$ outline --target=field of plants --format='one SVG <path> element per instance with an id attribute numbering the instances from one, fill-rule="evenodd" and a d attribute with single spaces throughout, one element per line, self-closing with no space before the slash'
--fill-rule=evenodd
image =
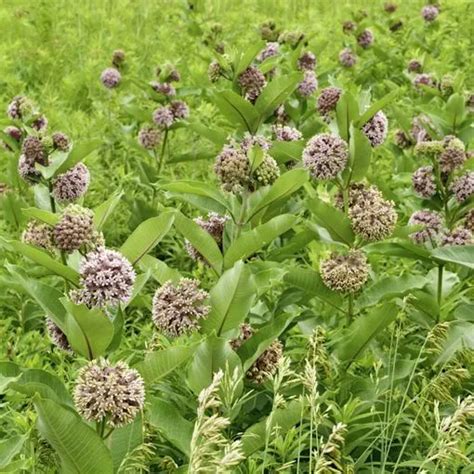
<path id="1" fill-rule="evenodd" d="M 275 1 L 185 0 L 3 0 L 0 4 L 0 311 L 0 473 L 128 474 L 133 473 L 474 473 L 474 130 L 473 3 L 468 0 Z"/>

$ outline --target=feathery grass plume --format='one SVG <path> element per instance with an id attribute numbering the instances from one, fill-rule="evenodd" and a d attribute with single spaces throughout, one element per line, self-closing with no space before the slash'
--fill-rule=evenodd
<path id="1" fill-rule="evenodd" d="M 31 220 L 33 221 L 28 222 L 26 229 L 23 231 L 21 239 L 23 243 L 35 246 L 50 251 L 54 251 L 54 246 L 53 231 L 51 227 L 46 224 L 40 222 L 35 220 Z"/>
<path id="2" fill-rule="evenodd" d="M 439 355 L 444 349 L 444 345 L 447 339 L 448 331 L 450 326 L 448 322 L 440 322 L 435 325 L 429 332 L 427 336 L 426 343 L 426 351 L 430 354 L 435 355 Z"/>
<path id="3" fill-rule="evenodd" d="M 208 292 L 199 288 L 200 281 L 187 278 L 182 278 L 175 284 L 169 280 L 157 290 L 153 298 L 152 317 L 154 323 L 157 328 L 166 335 L 170 337 L 175 337 L 195 331 L 199 328 L 200 320 L 206 317 L 210 311 L 210 307 L 204 303 L 208 297 Z"/>
<path id="4" fill-rule="evenodd" d="M 245 458 L 240 440 L 234 441 L 229 441 L 223 433 L 230 424 L 230 420 L 220 415 L 222 403 L 219 397 L 220 386 L 223 378 L 223 372 L 220 370 L 214 374 L 212 382 L 209 386 L 201 391 L 198 397 L 197 417 L 195 422 L 191 440 L 189 460 L 189 472 L 198 473 L 217 472 L 221 473 L 230 472 Z"/>
<path id="5" fill-rule="evenodd" d="M 441 244 L 444 246 L 454 245 L 457 246 L 470 245 L 474 243 L 473 236 L 472 232 L 470 230 L 463 227 L 458 227 L 444 234 L 442 238 Z"/>
<path id="6" fill-rule="evenodd" d="M 303 165 L 307 168 L 314 179 L 323 180 L 332 179 L 336 177 L 339 173 L 345 169 L 348 159 L 348 145 L 342 138 L 332 134 L 324 133 L 316 135 L 309 140 L 303 152 Z"/>
<path id="7" fill-rule="evenodd" d="M 471 197 L 474 193 L 474 172 L 470 171 L 459 177 L 454 180 L 450 187 L 451 191 L 455 194 L 456 200 L 460 203 L 462 203 Z"/>
<path id="8" fill-rule="evenodd" d="M 249 66 L 246 70 L 241 73 L 238 78 L 238 83 L 240 87 L 245 98 L 252 103 L 255 103 L 260 94 L 267 84 L 265 77 L 261 71 L 257 67 L 253 66 Z"/>
<path id="9" fill-rule="evenodd" d="M 356 64 L 357 60 L 357 57 L 355 53 L 349 48 L 344 48 L 339 54 L 339 61 L 341 65 L 348 68 L 352 67 Z"/>
<path id="10" fill-rule="evenodd" d="M 133 285 L 135 281 L 136 275 L 131 264 L 123 255 L 116 251 L 102 247 L 98 247 L 97 249 L 87 253 L 81 262 L 79 272 L 81 277 L 80 281 L 81 287 L 70 292 L 71 299 L 77 304 L 84 304 L 90 308 L 95 307 L 116 306 L 121 303 L 125 303 L 129 301 L 132 295 Z"/>
<path id="11" fill-rule="evenodd" d="M 60 219 L 53 229 L 54 241 L 58 249 L 67 252 L 71 252 L 79 249 L 92 240 L 94 228 L 93 225 L 93 213 L 91 210 L 75 204 L 69 204 L 62 212 Z"/>
<path id="12" fill-rule="evenodd" d="M 272 128 L 273 133 L 277 141 L 297 141 L 302 139 L 302 135 L 300 131 L 292 127 L 279 124 L 275 124 Z"/>
<path id="13" fill-rule="evenodd" d="M 81 416 L 88 421 L 102 422 L 105 418 L 106 424 L 111 427 L 120 427 L 132 422 L 143 408 L 145 400 L 145 388 L 143 379 L 135 369 L 130 369 L 126 363 L 121 361 L 114 365 L 102 358 L 90 362 L 79 371 L 74 392 L 74 401 L 77 409 Z"/>
<path id="14" fill-rule="evenodd" d="M 53 190 L 52 192 L 54 197 L 58 202 L 65 203 L 69 203 L 77 200 L 86 193 L 90 182 L 90 174 L 87 166 L 80 162 L 72 168 L 56 177 L 53 182 Z"/>
<path id="15" fill-rule="evenodd" d="M 435 247 L 439 239 L 440 233 L 442 230 L 443 225 L 442 216 L 437 212 L 425 209 L 413 213 L 409 220 L 409 225 L 419 225 L 423 228 L 409 235 L 409 236 L 416 244 L 429 243 L 434 247 Z"/>
<path id="16" fill-rule="evenodd" d="M 361 289 L 367 281 L 369 274 L 369 267 L 366 256 L 359 250 L 352 249 L 345 255 L 334 253 L 327 259 L 322 261 L 320 265 L 320 273 L 323 281 L 326 286 L 334 291 L 345 293 L 354 293 Z"/>
<path id="17" fill-rule="evenodd" d="M 431 377 L 427 380 L 423 380 L 422 383 L 425 386 L 421 389 L 425 391 L 427 399 L 433 399 L 445 402 L 452 402 L 453 398 L 452 393 L 461 388 L 466 381 L 470 379 L 470 372 L 465 367 L 464 361 L 465 355 L 461 351 L 435 375 Z"/>
<path id="18" fill-rule="evenodd" d="M 45 323 L 46 329 L 49 336 L 54 345 L 63 350 L 69 353 L 73 352 L 68 340 L 64 332 L 55 324 L 53 320 L 46 316 Z"/>
<path id="19" fill-rule="evenodd" d="M 61 132 L 54 132 L 51 137 L 52 141 L 53 149 L 65 152 L 69 151 L 71 145 L 69 137 L 65 134 Z"/>
<path id="20" fill-rule="evenodd" d="M 111 68 L 106 68 L 101 74 L 100 78 L 102 83 L 105 88 L 111 89 L 116 88 L 120 83 L 122 78 L 120 72 L 115 68 L 109 67 Z"/>
<path id="21" fill-rule="evenodd" d="M 323 437 L 321 439 L 319 448 L 312 453 L 315 459 L 314 473 L 322 474 L 333 473 L 340 473 L 345 472 L 342 463 L 342 449 L 345 443 L 345 437 L 347 433 L 347 426 L 343 423 L 338 423 L 332 427 L 332 430 L 325 443 Z"/>
<path id="22" fill-rule="evenodd" d="M 388 132 L 388 120 L 386 116 L 382 111 L 378 111 L 374 116 L 363 125 L 362 130 L 365 135 L 368 139 L 372 147 L 376 147 L 381 145 L 385 142 Z"/>
<path id="23" fill-rule="evenodd" d="M 321 326 L 316 326 L 311 335 L 308 342 L 308 348 L 306 360 L 310 362 L 314 366 L 317 371 L 321 373 L 326 377 L 330 375 L 333 368 L 326 345 L 327 339 L 327 335 L 325 329 Z"/>
<path id="24" fill-rule="evenodd" d="M 144 126 L 139 130 L 138 137 L 138 143 L 144 148 L 148 150 L 152 150 L 156 148 L 160 142 L 161 138 L 161 131 L 151 126 Z"/>
<path id="25" fill-rule="evenodd" d="M 365 49 L 369 48 L 373 43 L 374 41 L 374 36 L 371 30 L 365 29 L 358 35 L 357 40 L 358 45 Z"/>
<path id="26" fill-rule="evenodd" d="M 420 197 L 425 198 L 429 198 L 435 195 L 437 191 L 435 179 L 432 166 L 425 166 L 419 168 L 413 173 L 412 178 L 412 182 L 413 188 L 416 194 Z"/>

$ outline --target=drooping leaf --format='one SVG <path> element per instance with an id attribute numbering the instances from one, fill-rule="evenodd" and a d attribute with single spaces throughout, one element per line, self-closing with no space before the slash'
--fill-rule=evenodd
<path id="1" fill-rule="evenodd" d="M 34 219 L 52 226 L 56 225 L 59 220 L 59 215 L 51 212 L 33 207 L 29 207 L 31 208 L 22 209 L 22 212 L 26 217 Z"/>
<path id="2" fill-rule="evenodd" d="M 391 102 L 400 94 L 401 94 L 404 89 L 400 87 L 393 90 L 377 101 L 372 104 L 361 116 L 357 118 L 355 125 L 358 128 L 362 127 L 365 123 L 371 119 L 377 112 L 387 106 Z"/>
<path id="3" fill-rule="evenodd" d="M 351 181 L 361 181 L 365 176 L 369 168 L 372 151 L 371 145 L 364 133 L 357 129 L 351 127 L 349 147 L 351 159 L 351 169 L 350 173 Z"/>
<path id="4" fill-rule="evenodd" d="M 221 112 L 232 124 L 240 124 L 244 130 L 248 131 L 252 134 L 256 132 L 256 128 L 259 118 L 258 112 L 252 104 L 231 90 L 226 90 L 214 94 L 214 101 Z"/>
<path id="5" fill-rule="evenodd" d="M 304 148 L 304 141 L 274 141 L 268 153 L 279 163 L 285 163 L 294 161 L 298 163 L 301 159 Z"/>
<path id="6" fill-rule="evenodd" d="M 89 141 L 75 145 L 73 147 L 66 160 L 63 161 L 61 165 L 57 169 L 55 175 L 63 173 L 74 166 L 79 162 L 84 159 L 95 150 L 102 144 L 102 140 L 98 139 L 94 139 Z"/>
<path id="7" fill-rule="evenodd" d="M 20 453 L 27 438 L 27 435 L 19 435 L 17 436 L 13 436 L 6 439 L 0 441 L 0 472 L 10 472 L 7 470 L 2 470 L 9 465 L 15 456 Z"/>
<path id="8" fill-rule="evenodd" d="M 170 267 L 164 262 L 150 255 L 146 255 L 139 261 L 139 266 L 142 270 L 151 272 L 151 275 L 158 283 L 163 284 L 168 281 L 177 282 L 182 276 L 177 270 Z"/>
<path id="9" fill-rule="evenodd" d="M 103 227 L 105 223 L 115 210 L 121 199 L 124 194 L 123 191 L 117 191 L 107 200 L 98 206 L 94 210 L 94 225 L 96 229 L 100 231 Z"/>
<path id="10" fill-rule="evenodd" d="M 442 247 L 435 249 L 431 252 L 432 256 L 439 262 L 445 262 L 454 263 L 470 268 L 474 268 L 474 245 L 468 245 L 464 246 L 450 246 Z"/>

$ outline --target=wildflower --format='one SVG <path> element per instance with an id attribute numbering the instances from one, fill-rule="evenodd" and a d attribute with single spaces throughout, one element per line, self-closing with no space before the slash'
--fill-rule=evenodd
<path id="1" fill-rule="evenodd" d="M 422 64 L 416 59 L 411 59 L 413 60 L 410 60 L 407 66 L 408 71 L 411 72 L 421 73 L 423 68 Z"/>
<path id="2" fill-rule="evenodd" d="M 414 242 L 419 244 L 429 242 L 434 246 L 442 229 L 442 219 L 440 214 L 434 211 L 426 210 L 420 210 L 413 213 L 409 220 L 409 225 L 419 225 L 423 228 L 409 235 Z"/>
<path id="3" fill-rule="evenodd" d="M 432 166 L 424 166 L 416 170 L 412 177 L 412 182 L 415 193 L 419 196 L 423 198 L 429 198 L 435 195 L 437 191 L 436 186 L 435 179 Z"/>
<path id="4" fill-rule="evenodd" d="M 357 27 L 356 23 L 350 20 L 346 20 L 348 21 L 344 21 L 342 25 L 343 32 L 346 34 L 350 34 L 354 32 L 355 31 Z"/>
<path id="5" fill-rule="evenodd" d="M 72 352 L 71 347 L 67 338 L 63 331 L 49 318 L 47 316 L 45 323 L 46 329 L 50 338 L 54 345 L 63 350 L 67 352 Z"/>
<path id="6" fill-rule="evenodd" d="M 435 20 L 439 14 L 439 8 L 435 5 L 427 5 L 422 8 L 421 13 L 422 18 L 427 22 L 431 22 Z"/>
<path id="7" fill-rule="evenodd" d="M 422 73 L 420 73 L 415 76 L 413 80 L 413 83 L 415 87 L 419 88 L 420 84 L 421 85 L 429 87 L 435 87 L 435 82 L 430 74 Z"/>
<path id="8" fill-rule="evenodd" d="M 27 136 L 23 142 L 22 147 L 22 153 L 25 157 L 28 162 L 34 163 L 38 163 L 43 165 L 47 165 L 47 153 L 44 145 L 41 140 L 37 137 L 33 136 Z"/>
<path id="9" fill-rule="evenodd" d="M 113 68 L 106 68 L 102 73 L 100 78 L 102 83 L 106 88 L 111 89 L 116 88 L 119 84 L 121 81 L 121 75 L 119 71 L 117 69 Z"/>
<path id="10" fill-rule="evenodd" d="M 175 100 L 171 102 L 169 106 L 171 111 L 173 115 L 174 120 L 184 119 L 188 118 L 189 114 L 189 109 L 187 105 L 184 101 L 179 100 Z"/>
<path id="11" fill-rule="evenodd" d="M 440 167 L 442 172 L 447 173 L 451 172 L 458 168 L 462 166 L 466 158 L 465 147 L 462 141 L 455 137 L 451 136 L 444 137 L 443 143 L 444 149 L 439 157 L 439 161 Z"/>
<path id="12" fill-rule="evenodd" d="M 35 130 L 39 132 L 43 132 L 46 131 L 48 124 L 48 120 L 46 116 L 42 115 L 41 115 L 35 119 L 31 124 L 31 127 Z"/>
<path id="13" fill-rule="evenodd" d="M 52 232 L 52 228 L 46 224 L 33 220 L 28 223 L 26 228 L 22 234 L 22 242 L 31 245 L 50 251 L 54 249 L 53 236 Z"/>
<path id="14" fill-rule="evenodd" d="M 311 51 L 306 51 L 298 58 L 297 62 L 297 66 L 300 71 L 313 71 L 316 67 L 317 62 L 316 57 Z"/>
<path id="15" fill-rule="evenodd" d="M 454 245 L 458 246 L 469 245 L 474 244 L 473 236 L 472 232 L 468 229 L 463 227 L 458 227 L 444 234 L 442 238 L 442 246 Z"/>
<path id="16" fill-rule="evenodd" d="M 84 195 L 88 188 L 90 180 L 90 174 L 87 166 L 82 163 L 78 163 L 72 168 L 56 177 L 53 182 L 53 195 L 58 202 L 71 202 L 75 201 Z"/>
<path id="17" fill-rule="evenodd" d="M 316 90 L 318 86 L 318 83 L 316 75 L 314 71 L 305 71 L 303 80 L 298 84 L 297 91 L 298 94 L 303 97 L 306 98 L 312 95 Z"/>
<path id="18" fill-rule="evenodd" d="M 228 216 L 222 216 L 214 212 L 209 212 L 206 220 L 201 216 L 194 219 L 194 222 L 200 226 L 204 230 L 209 233 L 218 245 L 221 246 L 223 238 L 223 234 L 225 225 L 228 220 Z M 202 255 L 194 248 L 190 242 L 186 241 L 186 250 L 192 259 L 196 261 L 199 260 L 204 261 Z"/>
<path id="19" fill-rule="evenodd" d="M 116 68 L 120 68 L 120 66 L 122 66 L 125 61 L 125 51 L 121 49 L 118 49 L 113 52 L 112 57 L 112 63 Z"/>
<path id="20" fill-rule="evenodd" d="M 157 147 L 160 141 L 161 137 L 161 132 L 157 129 L 153 127 L 149 126 L 145 126 L 140 129 L 138 136 L 138 142 L 144 149 L 151 150 Z"/>
<path id="21" fill-rule="evenodd" d="M 65 134 L 61 132 L 56 132 L 52 134 L 52 136 L 53 148 L 60 151 L 65 152 L 69 151 L 70 145 L 70 141 L 69 137 Z"/>
<path id="22" fill-rule="evenodd" d="M 257 57 L 257 60 L 261 62 L 271 57 L 277 56 L 279 53 L 279 43 L 277 42 L 267 42 L 265 48 L 261 51 Z"/>
<path id="23" fill-rule="evenodd" d="M 370 120 L 366 122 L 362 128 L 363 132 L 369 140 L 372 147 L 377 147 L 384 143 L 387 136 L 388 130 L 388 120 L 386 116 L 382 111 L 378 111 Z"/>
<path id="24" fill-rule="evenodd" d="M 265 86 L 266 86 L 266 81 L 265 77 L 260 70 L 253 66 L 250 66 L 244 71 L 239 75 L 238 82 L 246 99 L 255 104 L 255 102 Z"/>
<path id="25" fill-rule="evenodd" d="M 352 67 L 356 64 L 357 60 L 357 57 L 350 48 L 345 48 L 340 52 L 339 57 L 339 61 L 342 66 L 347 67 L 347 68 Z"/>
<path id="26" fill-rule="evenodd" d="M 93 212 L 89 209 L 73 204 L 69 204 L 63 211 L 60 220 L 55 226 L 53 232 L 55 244 L 61 251 L 71 252 L 80 248 L 92 239 L 93 235 Z"/>
<path id="27" fill-rule="evenodd" d="M 297 141 L 302 139 L 302 135 L 300 131 L 295 128 L 278 124 L 274 125 L 272 129 L 277 141 Z"/>
<path id="28" fill-rule="evenodd" d="M 223 189 L 229 192 L 238 193 L 249 186 L 250 182 L 250 165 L 246 155 L 241 149 L 236 149 L 226 145 L 217 157 L 216 162 L 214 166 L 214 170 L 218 178 Z"/>
<path id="29" fill-rule="evenodd" d="M 342 94 L 342 89 L 335 87 L 328 87 L 323 89 L 322 90 L 317 101 L 317 109 L 319 114 L 324 117 L 328 119 L 330 113 L 335 110 L 338 102 Z"/>
<path id="30" fill-rule="evenodd" d="M 7 108 L 7 116 L 13 120 L 19 120 L 23 119 L 27 116 L 32 115 L 35 109 L 35 105 L 31 100 L 24 96 L 15 96 L 9 104 Z"/>
<path id="31" fill-rule="evenodd" d="M 474 194 L 474 172 L 471 171 L 457 178 L 452 184 L 450 190 L 455 194 L 456 200 L 460 203 L 464 202 Z"/>
<path id="32" fill-rule="evenodd" d="M 365 49 L 369 48 L 373 43 L 374 41 L 374 37 L 373 33 L 369 30 L 365 29 L 358 35 L 357 39 L 358 45 Z"/>
<path id="33" fill-rule="evenodd" d="M 13 126 L 9 126 L 4 129 L 4 133 L 11 137 L 14 140 L 18 142 L 19 142 L 22 136 L 22 130 L 17 127 Z"/>
<path id="34" fill-rule="evenodd" d="M 174 120 L 174 116 L 173 112 L 169 106 L 159 106 L 153 113 L 153 122 L 157 125 L 161 127 L 168 128 L 173 124 Z"/>
<path id="35" fill-rule="evenodd" d="M 176 95 L 176 90 L 172 84 L 168 83 L 164 83 L 152 82 L 150 85 L 155 92 L 160 93 L 168 97 Z"/>
<path id="36" fill-rule="evenodd" d="M 209 65 L 208 70 L 208 75 L 209 81 L 213 83 L 217 82 L 220 78 L 222 74 L 223 71 L 221 66 L 218 61 L 213 60 Z"/>

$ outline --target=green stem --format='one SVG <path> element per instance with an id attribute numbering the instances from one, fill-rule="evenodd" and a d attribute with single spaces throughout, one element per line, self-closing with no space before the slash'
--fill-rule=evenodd
<path id="1" fill-rule="evenodd" d="M 353 316 L 353 302 L 354 302 L 353 298 L 353 294 L 349 294 L 348 297 L 348 302 L 347 321 L 347 326 L 349 326 L 351 324 Z"/>
<path id="2" fill-rule="evenodd" d="M 168 137 L 168 129 L 165 129 L 164 137 L 163 139 L 161 151 L 158 161 L 158 168 L 157 170 L 158 174 L 158 178 L 161 174 L 161 172 L 164 165 L 165 159 L 165 151 L 167 143 Z"/>
<path id="3" fill-rule="evenodd" d="M 236 223 L 236 229 L 234 235 L 234 240 L 235 240 L 240 236 L 242 229 L 242 228 L 245 223 L 245 217 L 247 206 L 247 193 L 245 190 L 242 194 L 242 201 L 241 205 L 240 214 Z"/>
<path id="4" fill-rule="evenodd" d="M 53 192 L 53 188 L 51 180 L 48 180 L 48 186 L 50 202 L 51 209 L 53 213 L 56 213 L 56 205 L 54 197 L 52 193 Z"/>
<path id="5" fill-rule="evenodd" d="M 104 416 L 100 422 L 96 422 L 96 431 L 99 435 L 102 439 L 103 438 L 106 424 L 106 419 Z"/>
<path id="6" fill-rule="evenodd" d="M 439 310 L 437 318 L 437 322 L 439 322 L 441 313 L 442 294 L 443 280 L 443 273 L 444 267 L 441 263 L 438 267 L 438 272 L 437 293 L 437 299 Z"/>

